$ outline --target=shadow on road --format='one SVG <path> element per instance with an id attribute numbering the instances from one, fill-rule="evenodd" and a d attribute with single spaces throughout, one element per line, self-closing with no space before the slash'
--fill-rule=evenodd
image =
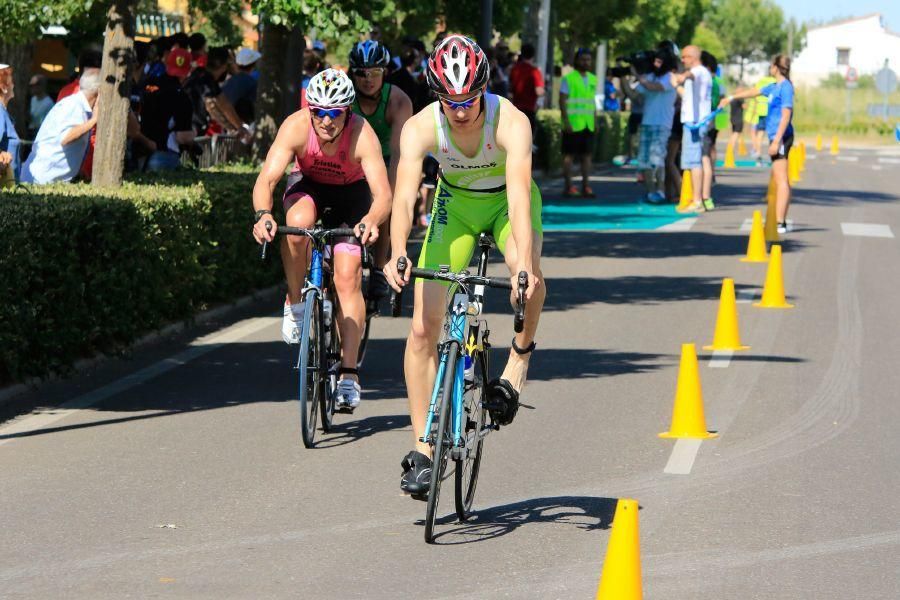
<path id="1" fill-rule="evenodd" d="M 674 356 L 648 353 L 630 352 L 620 352 L 598 349 L 575 348 L 571 349 L 538 349 L 534 360 L 529 369 L 529 381 L 548 381 L 558 379 L 574 379 L 584 377 L 616 376 L 625 374 L 649 372 L 665 365 L 658 360 L 664 358 L 674 361 Z"/>
<path id="2" fill-rule="evenodd" d="M 485 541 L 506 535 L 525 525 L 550 524 L 569 525 L 573 528 L 585 531 L 592 531 L 610 528 L 618 499 L 613 498 L 582 496 L 559 496 L 524 500 L 519 502 L 477 510 L 465 523 L 457 523 L 455 514 L 440 518 L 436 521 L 443 526 L 435 537 L 435 544 L 454 545 Z M 416 523 L 424 525 L 424 520 Z"/>
<path id="3" fill-rule="evenodd" d="M 595 303 L 618 304 L 641 304 L 650 305 L 673 301 L 718 299 L 723 279 L 716 277 L 676 276 L 627 276 L 611 278 L 575 277 L 569 278 L 555 278 L 548 280 L 548 295 L 544 311 L 564 311 L 581 306 Z"/>
<path id="4" fill-rule="evenodd" d="M 406 429 L 412 425 L 409 416 L 405 414 L 399 415 L 387 415 L 367 417 L 358 420 L 342 421 L 345 417 L 339 414 L 335 418 L 336 422 L 329 433 L 319 433 L 315 448 L 331 448 L 341 446 L 355 442 L 378 433 Z"/>

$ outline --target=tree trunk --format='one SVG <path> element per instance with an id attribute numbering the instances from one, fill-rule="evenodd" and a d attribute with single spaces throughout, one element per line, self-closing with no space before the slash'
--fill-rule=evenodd
<path id="1" fill-rule="evenodd" d="M 12 67 L 15 89 L 15 95 L 8 107 L 13 122 L 21 139 L 28 139 L 27 131 L 29 114 L 28 101 L 28 83 L 30 78 L 33 43 L 10 43 L 0 40 L 0 60 Z"/>
<path id="2" fill-rule="evenodd" d="M 114 0 L 108 14 L 102 61 L 98 120 L 92 179 L 94 185 L 100 187 L 121 187 L 126 146 L 126 134 L 130 103 L 130 73 L 134 60 L 134 9 L 136 0 Z"/>
<path id="3" fill-rule="evenodd" d="M 305 49 L 305 40 L 301 28 L 295 28 L 289 33 L 288 46 L 288 52 L 283 62 L 282 83 L 283 87 L 282 100 L 282 120 L 299 109 L 300 84 L 302 76 L 303 62 L 303 57 Z"/>
<path id="4" fill-rule="evenodd" d="M 263 160 L 274 140 L 282 119 L 284 88 L 284 82 L 282 65 L 284 57 L 287 56 L 289 41 L 289 32 L 285 26 L 266 23 L 262 31 L 260 71 L 256 104 L 257 119 L 254 146 L 254 154 L 257 159 Z"/>

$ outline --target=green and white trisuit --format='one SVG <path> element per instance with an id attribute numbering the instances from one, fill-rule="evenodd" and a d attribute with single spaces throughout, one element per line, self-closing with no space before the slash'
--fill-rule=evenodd
<path id="1" fill-rule="evenodd" d="M 432 103 L 436 132 L 437 145 L 433 152 L 441 167 L 441 176 L 436 191 L 431 220 L 417 266 L 424 268 L 435 268 L 449 264 L 452 271 L 463 270 L 470 262 L 478 236 L 482 233 L 492 233 L 501 252 L 505 250 L 506 242 L 511 232 L 506 186 L 506 153 L 497 146 L 496 135 L 501 102 L 508 102 L 495 94 L 484 93 L 482 100 L 485 117 L 480 148 L 473 157 L 466 156 L 453 141 L 450 126 L 439 102 Z M 540 190 L 532 179 L 531 188 L 531 216 L 533 231 L 542 233 L 541 211 L 542 205 Z"/>

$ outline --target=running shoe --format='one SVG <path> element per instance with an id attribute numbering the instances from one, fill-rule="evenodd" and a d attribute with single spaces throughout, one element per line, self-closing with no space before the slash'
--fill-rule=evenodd
<path id="1" fill-rule="evenodd" d="M 348 408 L 352 410 L 359 406 L 361 398 L 361 389 L 358 383 L 351 379 L 340 379 L 336 391 L 336 403 L 338 408 Z"/>
<path id="2" fill-rule="evenodd" d="M 282 328 L 282 337 L 285 343 L 290 344 L 298 344 L 300 341 L 300 330 L 303 320 L 305 303 L 301 302 L 296 304 L 291 304 L 285 303 L 284 306 Z"/>
<path id="3" fill-rule="evenodd" d="M 714 200 L 712 198 L 708 198 L 703 200 L 704 209 L 707 211 L 713 211 L 715 208 Z"/>
<path id="4" fill-rule="evenodd" d="M 788 232 L 789 231 L 786 223 L 778 223 L 777 228 L 777 233 L 780 234 L 784 234 Z"/>

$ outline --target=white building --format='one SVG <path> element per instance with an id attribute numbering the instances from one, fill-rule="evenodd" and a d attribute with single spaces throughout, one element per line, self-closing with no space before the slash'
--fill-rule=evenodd
<path id="1" fill-rule="evenodd" d="M 792 79 L 801 83 L 814 84 L 833 73 L 838 73 L 844 77 L 849 67 L 855 68 L 860 75 L 873 75 L 885 65 L 885 59 L 889 60 L 889 66 L 896 72 L 900 71 L 900 35 L 885 28 L 883 17 L 878 13 L 845 20 L 807 30 L 806 46 L 792 64 Z"/>

